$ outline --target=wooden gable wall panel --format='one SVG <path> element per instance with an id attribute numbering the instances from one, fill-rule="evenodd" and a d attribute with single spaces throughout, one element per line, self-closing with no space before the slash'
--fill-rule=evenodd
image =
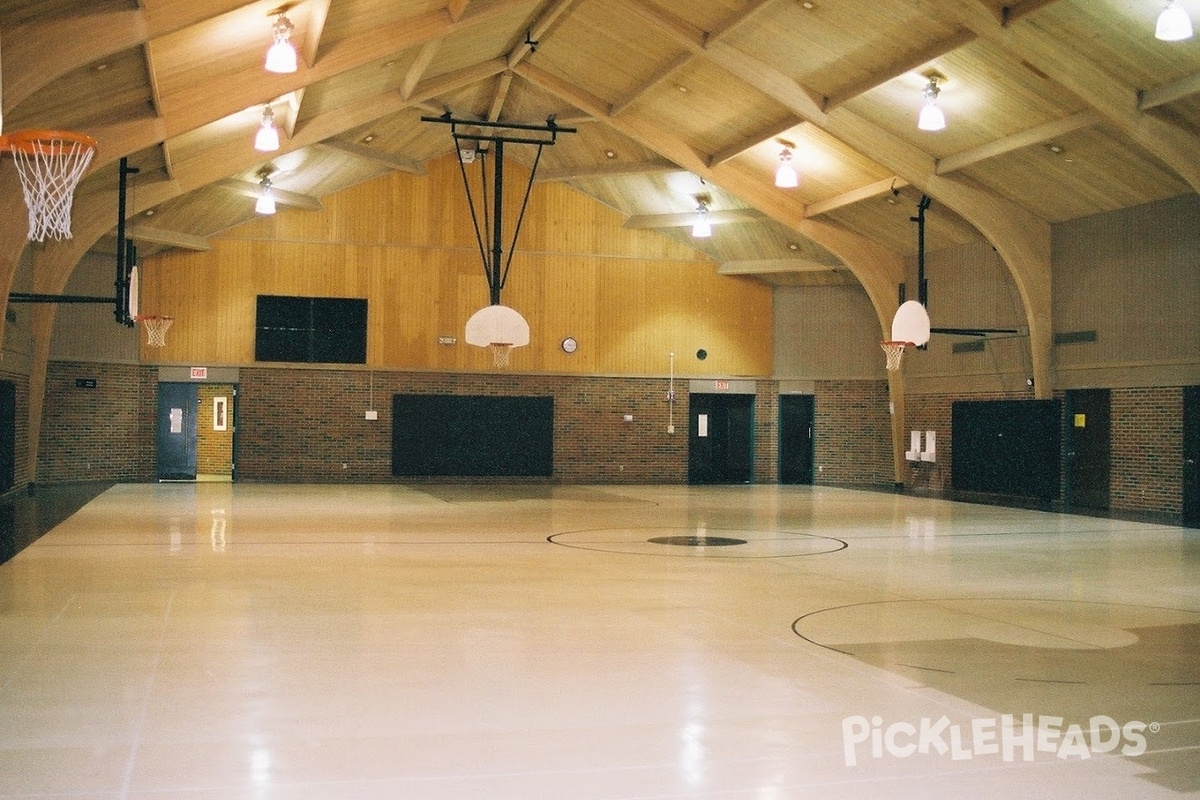
<path id="1" fill-rule="evenodd" d="M 466 345 L 461 332 L 470 315 L 488 303 L 488 289 L 456 162 L 443 158 L 423 177 L 398 173 L 349 188 L 326 198 L 324 212 L 285 211 L 231 230 L 206 253 L 167 253 L 146 260 L 142 307 L 149 312 L 176 316 L 166 349 L 141 348 L 147 362 L 253 363 L 256 294 L 368 298 L 368 365 L 379 368 L 475 372 L 494 370 L 491 352 Z M 754 280 L 717 275 L 714 263 L 659 232 L 621 229 L 622 216 L 561 184 L 535 185 L 502 300 L 520 311 L 531 324 L 531 344 L 511 353 L 512 371 L 578 374 L 666 374 L 669 352 L 708 349 L 713 358 L 688 365 L 695 375 L 769 375 L 771 371 L 771 289 Z M 514 221 L 525 187 L 519 167 L 507 193 L 506 228 Z M 565 355 L 558 344 L 569 334 L 580 342 L 579 353 Z M 454 345 L 438 344 L 439 335 L 456 337 Z"/>

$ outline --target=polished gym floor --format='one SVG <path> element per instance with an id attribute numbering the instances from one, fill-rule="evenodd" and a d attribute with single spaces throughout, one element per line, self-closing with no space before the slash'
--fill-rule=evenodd
<path id="1" fill-rule="evenodd" d="M 85 798 L 97 800 L 603 800 L 658 798 L 1160 798 L 1200 795 L 1200 532 L 1172 526 L 824 487 L 297 486 L 199 483 L 123 484 L 75 493 L 77 512 L 12 539 L 0 568 L 0 798 Z"/>

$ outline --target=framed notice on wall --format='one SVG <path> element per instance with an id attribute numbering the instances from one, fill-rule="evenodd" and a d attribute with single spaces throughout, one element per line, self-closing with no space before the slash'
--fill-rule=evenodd
<path id="1" fill-rule="evenodd" d="M 227 431 L 227 397 L 214 397 L 213 404 L 213 431 Z"/>

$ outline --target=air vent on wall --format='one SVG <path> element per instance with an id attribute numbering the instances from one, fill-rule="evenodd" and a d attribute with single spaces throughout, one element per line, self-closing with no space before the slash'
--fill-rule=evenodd
<path id="1" fill-rule="evenodd" d="M 1060 345 L 1084 343 L 1092 343 L 1097 341 L 1098 337 L 1096 330 L 1087 330 L 1085 331 L 1072 331 L 1055 333 L 1053 339 L 1054 345 Z"/>
<path id="2" fill-rule="evenodd" d="M 984 352 L 986 348 L 985 340 L 981 338 L 976 340 L 970 341 L 957 342 L 952 345 L 952 352 L 955 354 L 965 353 Z"/>

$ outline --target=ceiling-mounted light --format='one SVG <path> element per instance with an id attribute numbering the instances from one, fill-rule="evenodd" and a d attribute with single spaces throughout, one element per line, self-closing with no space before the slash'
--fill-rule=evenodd
<path id="1" fill-rule="evenodd" d="M 793 156 L 791 147 L 785 144 L 779 156 L 780 163 L 775 174 L 775 186 L 781 188 L 796 188 L 799 184 L 799 177 L 795 168 L 792 164 L 792 160 Z"/>
<path id="2" fill-rule="evenodd" d="M 1169 0 L 1166 8 L 1162 11 L 1157 19 L 1155 35 L 1159 40 L 1168 41 L 1180 41 L 1192 38 L 1194 31 L 1191 21 L 1185 9 L 1180 6 L 1178 0 Z"/>
<path id="3" fill-rule="evenodd" d="M 255 206 L 255 211 L 260 214 L 269 215 L 276 213 L 276 203 L 274 197 L 271 180 L 267 176 L 263 176 L 260 182 L 261 191 Z"/>
<path id="4" fill-rule="evenodd" d="M 940 131 L 946 127 L 946 122 L 944 114 L 937 104 L 937 100 L 940 90 L 937 84 L 937 76 L 931 76 L 927 85 L 923 90 L 924 103 L 919 114 L 918 129 L 925 131 Z"/>
<path id="5" fill-rule="evenodd" d="M 712 232 L 711 225 L 708 219 L 709 212 L 707 202 L 703 199 L 698 199 L 697 215 L 692 227 L 692 236 L 698 238 L 707 238 L 711 236 Z"/>
<path id="6" fill-rule="evenodd" d="M 278 130 L 275 124 L 272 108 L 268 105 L 264 107 L 260 126 L 255 135 L 254 148 L 262 152 L 271 152 L 280 149 L 280 138 Z"/>
<path id="7" fill-rule="evenodd" d="M 291 73 L 297 71 L 298 65 L 296 51 L 290 40 L 294 27 L 284 13 L 280 12 L 272 28 L 272 32 L 274 40 L 267 52 L 264 66 L 267 71 L 275 73 Z"/>

